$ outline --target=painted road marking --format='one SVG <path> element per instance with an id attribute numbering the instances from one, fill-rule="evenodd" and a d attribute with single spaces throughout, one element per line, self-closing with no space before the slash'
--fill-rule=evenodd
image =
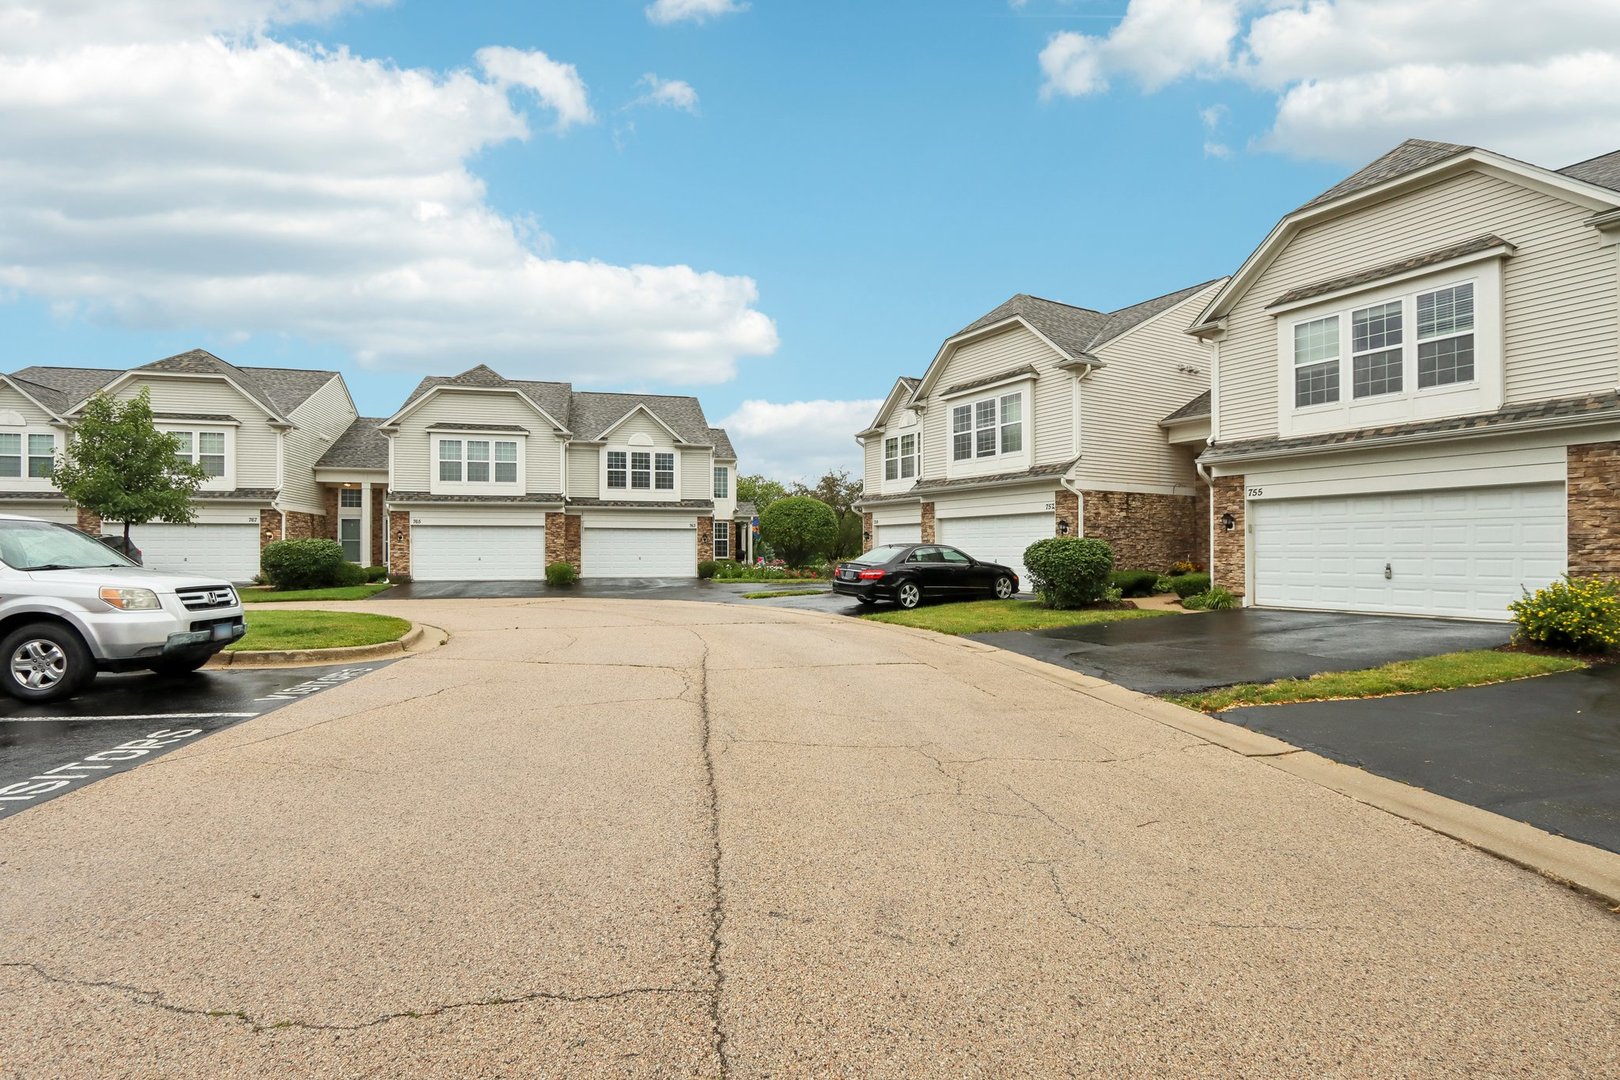
<path id="1" fill-rule="evenodd" d="M 368 667 L 358 667 L 342 669 L 280 690 L 274 693 L 254 699 L 255 703 L 260 702 L 284 702 L 317 693 L 340 683 L 352 680 L 370 672 L 375 669 Z"/>
<path id="2" fill-rule="evenodd" d="M 98 720 L 107 721 L 157 720 L 204 719 L 244 719 L 259 716 L 259 712 L 202 712 L 196 713 L 134 714 L 85 715 L 61 717 L 0 717 L 0 723 L 53 723 Z"/>
<path id="3" fill-rule="evenodd" d="M 28 801 L 66 788 L 77 782 L 92 779 L 96 772 L 114 769 L 129 762 L 203 734 L 204 728 L 185 728 L 181 729 L 163 729 L 147 734 L 144 738 L 127 741 L 111 748 L 84 756 L 80 760 L 54 768 L 0 788 L 0 802 Z"/>

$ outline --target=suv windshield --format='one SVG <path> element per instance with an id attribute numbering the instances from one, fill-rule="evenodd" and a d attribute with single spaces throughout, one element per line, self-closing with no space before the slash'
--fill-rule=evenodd
<path id="1" fill-rule="evenodd" d="M 906 549 L 907 545 L 887 545 L 877 547 L 850 561 L 855 564 L 874 565 L 886 564 Z"/>
<path id="2" fill-rule="evenodd" d="M 0 519 L 0 561 L 16 570 L 28 571 L 134 566 L 132 562 L 117 552 L 81 532 L 63 525 L 40 521 Z"/>

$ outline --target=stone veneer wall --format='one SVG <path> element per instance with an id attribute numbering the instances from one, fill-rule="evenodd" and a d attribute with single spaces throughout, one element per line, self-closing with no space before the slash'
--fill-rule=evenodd
<path id="1" fill-rule="evenodd" d="M 549 512 L 545 517 L 546 565 L 558 562 L 568 563 L 578 573 L 582 570 L 580 534 L 581 518 L 577 515 L 571 515 L 561 512 Z"/>
<path id="2" fill-rule="evenodd" d="M 384 553 L 386 545 L 385 485 L 373 485 L 371 491 L 371 557 L 373 564 L 382 564 L 384 560 Z"/>
<path id="3" fill-rule="evenodd" d="M 875 541 L 876 536 L 875 531 L 874 517 L 872 512 L 865 512 L 863 515 L 863 548 L 870 548 Z"/>
<path id="4" fill-rule="evenodd" d="M 931 500 L 920 503 L 921 522 L 920 529 L 920 541 L 926 543 L 936 543 L 935 505 Z"/>
<path id="5" fill-rule="evenodd" d="M 409 512 L 392 510 L 389 514 L 389 573 L 391 577 L 395 575 L 409 575 L 411 571 L 411 550 L 410 541 L 411 533 Z"/>
<path id="6" fill-rule="evenodd" d="M 1236 596 L 1243 596 L 1246 588 L 1246 552 L 1245 477 L 1241 476 L 1215 477 L 1211 512 L 1216 520 L 1213 527 L 1214 543 L 1212 555 L 1212 580 L 1214 584 L 1225 588 Z M 1233 530 L 1225 530 L 1218 519 L 1229 512 L 1236 521 Z"/>
<path id="7" fill-rule="evenodd" d="M 1068 526 L 1067 536 L 1081 536 L 1081 524 L 1078 494 L 1066 488 L 1059 488 L 1055 494 L 1054 535 L 1061 535 L 1057 527 L 1059 522 L 1066 522 Z"/>
<path id="8" fill-rule="evenodd" d="M 102 526 L 102 520 L 97 514 L 82 507 L 76 507 L 76 528 L 93 536 L 100 535 Z"/>
<path id="9" fill-rule="evenodd" d="M 697 562 L 713 561 L 713 517 L 698 517 L 697 522 Z"/>
<path id="10" fill-rule="evenodd" d="M 1620 443 L 1610 442 L 1568 446 L 1567 483 L 1568 570 L 1571 575 L 1597 575 L 1613 579 L 1620 578 Z"/>
<path id="11" fill-rule="evenodd" d="M 282 522 L 280 513 L 274 509 L 266 508 L 260 510 L 260 533 L 261 549 L 268 544 L 282 539 L 281 531 Z"/>
<path id="12" fill-rule="evenodd" d="M 1196 501 L 1194 497 L 1134 492 L 1082 491 L 1083 536 L 1106 540 L 1114 548 L 1116 568 L 1166 571 L 1176 561 L 1197 560 Z"/>
<path id="13" fill-rule="evenodd" d="M 303 512 L 290 511 L 285 514 L 286 524 L 286 539 L 328 538 L 325 515 L 312 514 Z"/>
<path id="14" fill-rule="evenodd" d="M 325 485 L 323 489 L 323 502 L 324 516 L 322 538 L 338 540 L 339 497 L 339 486 Z"/>
<path id="15" fill-rule="evenodd" d="M 1206 568 L 1210 567 L 1210 488 L 1200 479 L 1197 484 L 1194 500 L 1194 520 L 1195 537 L 1193 561 Z"/>

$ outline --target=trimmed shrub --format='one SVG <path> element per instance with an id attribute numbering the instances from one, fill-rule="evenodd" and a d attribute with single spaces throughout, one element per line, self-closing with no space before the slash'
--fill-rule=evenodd
<path id="1" fill-rule="evenodd" d="M 410 584 L 413 576 L 408 573 L 400 573 L 398 574 L 390 574 L 389 580 L 391 584 L 397 585 Z"/>
<path id="2" fill-rule="evenodd" d="M 704 560 L 697 563 L 697 575 L 699 579 L 705 580 L 714 578 L 719 567 L 719 563 L 714 560 Z"/>
<path id="3" fill-rule="evenodd" d="M 1548 647 L 1579 652 L 1603 652 L 1620 646 L 1620 584 L 1593 577 L 1577 579 L 1567 575 L 1532 594 L 1524 589 L 1524 596 L 1508 605 L 1516 626 L 1516 638 Z"/>
<path id="4" fill-rule="evenodd" d="M 1210 591 L 1211 583 L 1210 576 L 1206 573 L 1188 573 L 1171 577 L 1167 581 L 1168 589 L 1184 600 L 1190 596 Z"/>
<path id="5" fill-rule="evenodd" d="M 376 565 L 365 567 L 365 578 L 368 583 L 373 583 L 381 581 L 387 578 L 388 573 L 386 566 Z"/>
<path id="6" fill-rule="evenodd" d="M 334 539 L 298 539 L 272 542 L 263 548 L 262 563 L 265 576 L 273 587 L 279 589 L 302 589 L 331 587 L 338 584 L 343 567 L 355 565 L 345 561 L 341 544 Z"/>
<path id="7" fill-rule="evenodd" d="M 335 585 L 339 587 L 351 587 L 365 584 L 368 580 L 365 568 L 356 563 L 344 562 L 337 571 Z"/>
<path id="8" fill-rule="evenodd" d="M 1224 588 L 1216 586 L 1204 592 L 1191 595 L 1181 601 L 1183 607 L 1192 610 L 1225 610 L 1239 607 L 1238 598 Z"/>
<path id="9" fill-rule="evenodd" d="M 836 544 L 838 537 L 838 518 L 832 507 L 818 499 L 808 496 L 790 496 L 773 501 L 761 515 L 761 532 L 770 545 L 778 552 L 789 567 L 802 567 L 818 556 L 824 556 Z"/>
<path id="10" fill-rule="evenodd" d="M 1172 564 L 1167 576 L 1177 576 L 1204 571 L 1204 565 L 1186 560 L 1181 560 Z"/>
<path id="11" fill-rule="evenodd" d="M 1114 557 L 1110 545 L 1098 539 L 1081 537 L 1052 537 L 1035 542 L 1025 549 L 1023 561 L 1035 590 L 1047 606 L 1057 609 L 1073 608 L 1100 601 L 1107 590 Z"/>
<path id="12" fill-rule="evenodd" d="M 559 561 L 546 565 L 545 574 L 548 585 L 560 587 L 571 585 L 577 580 L 578 574 L 569 562 Z"/>
<path id="13" fill-rule="evenodd" d="M 1110 576 L 1110 585 L 1119 589 L 1123 597 L 1144 597 L 1154 595 L 1159 575 L 1153 571 L 1125 569 L 1112 572 Z"/>

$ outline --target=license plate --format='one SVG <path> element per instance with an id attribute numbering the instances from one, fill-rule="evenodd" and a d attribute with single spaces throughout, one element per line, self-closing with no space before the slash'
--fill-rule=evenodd
<path id="1" fill-rule="evenodd" d="M 216 641 L 223 640 L 228 640 L 232 637 L 234 629 L 234 625 L 230 623 L 219 623 L 213 625 L 211 629 L 212 639 Z"/>

